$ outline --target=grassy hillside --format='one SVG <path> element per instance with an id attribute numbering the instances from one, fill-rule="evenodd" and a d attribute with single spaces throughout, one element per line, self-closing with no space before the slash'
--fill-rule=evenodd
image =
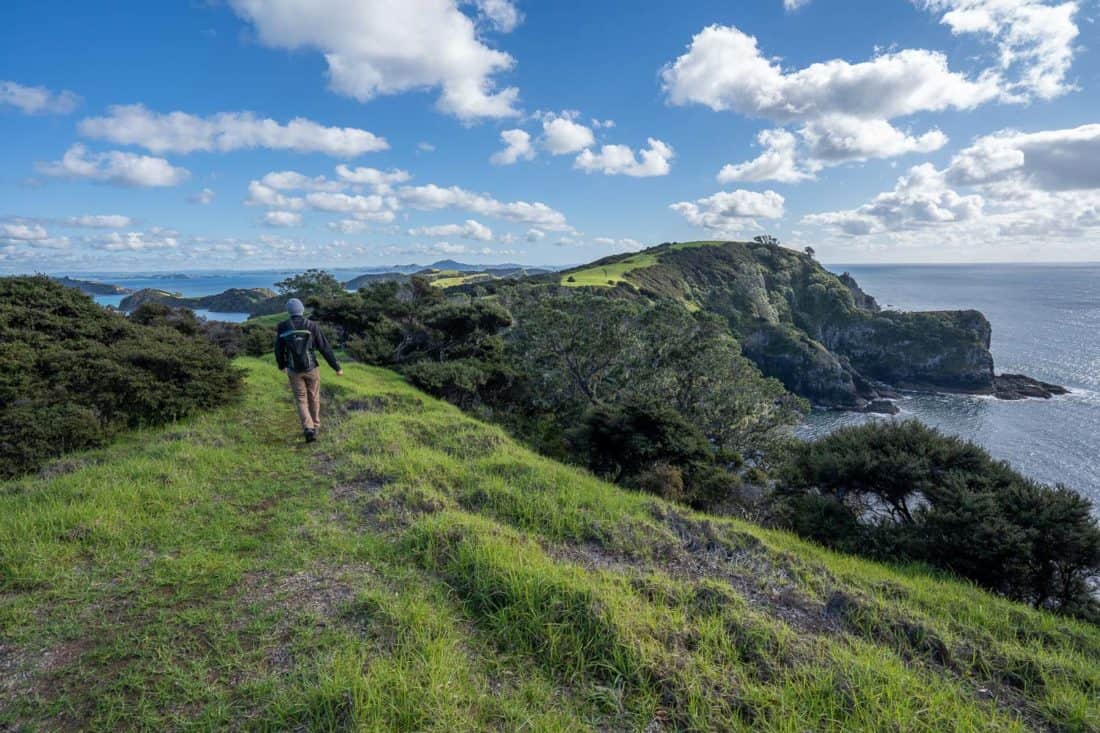
<path id="1" fill-rule="evenodd" d="M 830 553 L 787 536 L 738 522 L 704 517 L 646 495 L 624 492 L 521 448 L 502 433 L 412 389 L 390 372 L 351 365 L 344 380 L 328 377 L 329 420 L 317 445 L 300 445 L 284 377 L 266 362 L 242 360 L 250 375 L 244 402 L 158 431 L 134 433 L 107 450 L 69 456 L 32 478 L 0 484 L 0 730 L 498 730 L 900 730 L 1100 730 L 1100 629 L 1007 603 L 963 584 L 933 578 L 918 568 L 889 568 Z"/>

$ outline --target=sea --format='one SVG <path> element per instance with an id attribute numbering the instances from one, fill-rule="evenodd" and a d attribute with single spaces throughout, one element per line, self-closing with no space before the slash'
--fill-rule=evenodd
<path id="1" fill-rule="evenodd" d="M 1063 483 L 1090 497 L 1100 516 L 1100 263 L 1084 264 L 855 265 L 825 265 L 835 273 L 848 272 L 885 308 L 907 310 L 978 309 L 993 323 L 992 348 L 997 372 L 1021 373 L 1070 388 L 1072 394 L 1048 400 L 1001 401 L 991 397 L 948 394 L 909 394 L 899 400 L 900 415 L 887 417 L 815 410 L 796 431 L 801 438 L 816 439 L 838 428 L 870 420 L 916 418 L 943 431 L 973 440 L 1026 474 L 1049 484 Z M 132 288 L 154 287 L 191 296 L 215 294 L 230 288 L 270 287 L 294 271 L 136 275 L 100 273 L 87 277 Z M 247 313 L 200 313 L 215 320 L 244 321 Z M 98 303 L 117 306 L 122 296 L 98 296 Z M 347 280 L 364 271 L 352 270 L 333 274 Z"/>
<path id="2" fill-rule="evenodd" d="M 1072 394 L 1047 400 L 1002 401 L 991 397 L 947 394 L 912 394 L 897 402 L 902 411 L 895 418 L 816 410 L 796 432 L 810 440 L 843 426 L 870 420 L 916 418 L 943 431 L 975 441 L 1025 474 L 1049 484 L 1062 483 L 1089 497 L 1100 517 L 1100 263 L 1081 264 L 858 265 L 826 265 L 834 273 L 848 272 L 885 308 L 908 310 L 978 309 L 992 322 L 992 349 L 996 372 L 1020 373 L 1070 388 Z"/>

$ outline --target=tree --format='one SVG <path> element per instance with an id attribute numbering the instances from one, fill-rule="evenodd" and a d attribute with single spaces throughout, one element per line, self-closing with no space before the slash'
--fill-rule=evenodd
<path id="1" fill-rule="evenodd" d="M 816 442 L 803 444 L 792 452 L 779 492 L 778 515 L 789 528 L 833 547 L 885 559 L 925 562 L 948 570 L 1016 600 L 1065 613 L 1100 620 L 1100 607 L 1090 590 L 1100 579 L 1100 531 L 1087 500 L 1065 487 L 1049 487 L 1022 476 L 974 444 L 942 434 L 914 420 L 900 423 L 875 423 L 839 430 Z"/>
<path id="2" fill-rule="evenodd" d="M 804 248 L 804 252 L 809 258 L 814 258 L 816 253 L 812 246 L 807 246 Z"/>
<path id="3" fill-rule="evenodd" d="M 758 244 L 769 245 L 776 246 L 780 244 L 780 240 L 776 237 L 769 234 L 754 236 L 753 241 Z"/>
<path id="4" fill-rule="evenodd" d="M 318 299 L 338 296 L 346 292 L 342 284 L 332 275 L 324 270 L 316 269 L 309 269 L 303 273 L 287 278 L 274 284 L 280 296 L 288 298 L 295 297 L 304 300 L 311 298 Z"/>

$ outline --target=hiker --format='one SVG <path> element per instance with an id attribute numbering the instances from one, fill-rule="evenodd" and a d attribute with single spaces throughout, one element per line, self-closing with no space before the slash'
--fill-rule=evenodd
<path id="1" fill-rule="evenodd" d="M 287 301 L 287 310 L 290 318 L 278 324 L 275 345 L 275 354 L 278 368 L 287 374 L 294 395 L 306 442 L 314 442 L 320 427 L 320 377 L 315 349 L 319 349 L 329 366 L 340 376 L 343 372 L 331 348 L 319 326 L 304 316 L 304 305 L 298 298 Z"/>

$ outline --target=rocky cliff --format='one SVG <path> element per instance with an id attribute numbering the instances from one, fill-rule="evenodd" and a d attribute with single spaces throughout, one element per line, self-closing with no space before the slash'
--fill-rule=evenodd
<path id="1" fill-rule="evenodd" d="M 709 310 L 724 315 L 746 354 L 766 374 L 778 378 L 792 391 L 820 405 L 852 409 L 875 409 L 897 389 L 998 394 L 1003 383 L 996 380 L 990 346 L 991 324 L 980 312 L 972 310 L 925 312 L 883 311 L 849 274 L 834 275 L 806 254 L 774 245 L 732 242 L 665 244 L 647 251 L 647 265 L 624 273 L 623 279 L 643 294 L 680 299 L 692 308 Z M 605 268 L 616 257 L 599 263 Z M 1019 392 L 1020 382 L 1009 385 Z M 1024 391 L 1039 383 L 1029 382 Z"/>

